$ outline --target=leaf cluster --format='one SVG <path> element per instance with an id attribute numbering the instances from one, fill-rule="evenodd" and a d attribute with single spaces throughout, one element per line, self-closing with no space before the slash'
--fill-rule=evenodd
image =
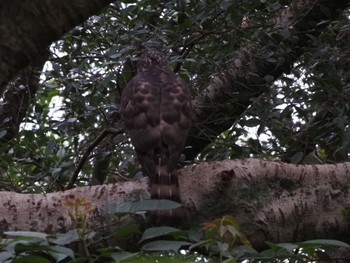
<path id="1" fill-rule="evenodd" d="M 131 252 L 116 245 L 104 247 L 101 242 L 96 248 L 96 235 L 90 235 L 88 239 L 90 243 L 88 245 L 89 255 L 82 254 L 79 248 L 83 243 L 76 229 L 63 234 L 53 235 L 37 232 L 28 232 L 18 231 L 6 232 L 7 237 L 2 239 L 0 256 L 1 262 L 14 262 L 21 263 L 38 262 L 42 263 L 61 262 L 67 263 L 90 262 L 203 262 L 223 262 L 227 263 L 248 262 L 254 263 L 273 262 L 305 262 L 330 261 L 332 248 L 350 248 L 348 244 L 335 240 L 313 240 L 297 243 L 285 243 L 275 244 L 267 241 L 268 250 L 258 252 L 249 245 L 247 240 L 241 240 L 246 245 L 233 244 L 224 240 L 225 234 L 212 235 L 214 222 L 232 222 L 232 218 L 223 218 L 214 220 L 211 226 L 207 225 L 200 231 L 186 231 L 166 226 L 149 228 L 145 230 L 139 242 L 140 248 Z M 121 242 L 126 237 L 139 232 L 139 228 L 133 224 L 118 228 L 113 236 Z M 231 237 L 237 236 L 237 231 Z M 210 228 L 211 233 L 207 232 Z"/>

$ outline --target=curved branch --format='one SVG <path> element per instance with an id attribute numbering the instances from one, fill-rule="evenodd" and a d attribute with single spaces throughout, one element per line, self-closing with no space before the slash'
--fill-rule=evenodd
<path id="1" fill-rule="evenodd" d="M 17 79 L 9 84 L 8 89 L 4 96 L 3 102 L 0 106 L 0 131 L 6 131 L 6 134 L 0 138 L 0 143 L 6 143 L 14 138 L 18 134 L 20 125 L 27 113 L 31 103 L 35 100 L 35 96 L 37 92 L 39 86 L 40 76 L 42 69 L 45 63 L 49 56 L 49 52 L 47 51 L 41 56 L 31 63 L 32 64 L 22 71 Z"/>
<path id="2" fill-rule="evenodd" d="M 97 145 L 109 134 L 117 135 L 123 133 L 123 131 L 112 128 L 105 128 L 100 134 L 94 141 L 89 144 L 80 160 L 79 161 L 73 174 L 65 190 L 73 188 L 75 182 L 80 172 L 88 158 L 90 154 Z"/>
<path id="3" fill-rule="evenodd" d="M 205 89 L 201 95 L 195 98 L 194 103 L 194 114 L 193 119 L 194 125 L 190 132 L 188 143 L 191 147 L 187 148 L 186 154 L 189 159 L 193 159 L 205 147 L 216 139 L 218 135 L 231 127 L 234 123 L 254 101 L 257 98 L 269 89 L 271 82 L 265 80 L 264 76 L 270 76 L 269 78 L 277 79 L 284 73 L 288 73 L 290 69 L 303 53 L 306 48 L 311 45 L 310 36 L 317 38 L 328 24 L 327 22 L 319 26 L 320 22 L 326 21 L 330 21 L 339 17 L 349 5 L 348 1 L 344 0 L 335 2 L 331 0 L 306 1 L 302 0 L 295 0 L 290 6 L 272 20 L 271 24 L 275 25 L 272 34 L 268 37 L 271 41 L 270 46 L 262 48 L 259 41 L 252 41 L 241 47 L 232 63 Z M 296 39 L 287 39 L 283 40 L 283 45 L 291 48 L 285 48 L 285 53 L 275 53 L 276 46 L 280 46 L 281 38 L 274 38 L 273 34 L 277 35 L 284 30 L 291 29 L 296 32 Z M 268 61 L 263 54 L 273 54 Z M 323 7 L 329 10 L 329 15 L 322 11 Z M 285 62 L 281 63 L 277 57 L 283 57 Z M 318 25 L 311 29 L 307 27 L 312 24 Z"/>
<path id="4" fill-rule="evenodd" d="M 14 0 L 10 1 L 1 1 L 0 6 L 1 13 L 0 20 L 0 94 L 3 92 L 6 85 L 15 75 L 20 70 L 24 68 L 33 60 L 42 54 L 45 49 L 54 41 L 59 39 L 64 34 L 74 27 L 83 22 L 92 15 L 97 13 L 100 9 L 114 1 L 110 0 L 96 0 L 92 1 L 74 0 L 54 0 L 50 1 L 32 0 Z"/>

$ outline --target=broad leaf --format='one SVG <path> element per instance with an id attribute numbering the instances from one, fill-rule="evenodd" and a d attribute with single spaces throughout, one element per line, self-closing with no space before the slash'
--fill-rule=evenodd
<path id="1" fill-rule="evenodd" d="M 40 232 L 24 231 L 7 231 L 3 233 L 5 234 L 12 237 L 24 237 L 35 238 L 39 239 L 46 240 L 48 234 Z"/>
<path id="2" fill-rule="evenodd" d="M 164 226 L 162 227 L 155 227 L 147 229 L 144 232 L 142 238 L 140 242 L 145 241 L 143 240 L 151 239 L 156 237 L 160 237 L 166 235 L 167 235 L 175 233 L 179 233 L 184 232 L 181 230 L 176 228 Z"/>
<path id="3" fill-rule="evenodd" d="M 311 240 L 299 243 L 297 244 L 301 247 L 316 246 L 324 246 L 322 247 L 329 246 L 334 246 L 345 247 L 350 248 L 350 245 L 344 242 L 336 240 L 318 239 L 314 240 Z"/>
<path id="4" fill-rule="evenodd" d="M 179 249 L 184 246 L 188 246 L 192 244 L 191 243 L 184 241 L 171 241 L 163 240 L 159 240 L 157 241 L 149 242 L 142 247 L 142 250 L 147 251 L 171 251 L 178 252 Z"/>

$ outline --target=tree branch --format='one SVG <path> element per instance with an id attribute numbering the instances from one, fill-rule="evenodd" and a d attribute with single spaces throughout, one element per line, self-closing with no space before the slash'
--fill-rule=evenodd
<path id="1" fill-rule="evenodd" d="M 6 143 L 14 138 L 18 134 L 20 125 L 26 115 L 31 104 L 35 99 L 36 94 L 38 89 L 40 79 L 40 75 L 43 67 L 46 61 L 49 56 L 49 52 L 47 50 L 38 58 L 30 64 L 27 68 L 22 71 L 17 79 L 13 82 L 9 84 L 8 91 L 5 93 L 3 101 L 0 107 L 0 131 L 6 131 L 6 134 L 0 138 L 0 143 Z"/>
<path id="2" fill-rule="evenodd" d="M 2 94 L 7 83 L 15 76 L 17 72 L 26 67 L 32 60 L 41 55 L 46 48 L 54 41 L 59 39 L 64 34 L 74 27 L 83 22 L 102 8 L 112 2 L 112 0 L 96 0 L 92 1 L 74 0 L 55 0 L 51 1 L 31 0 L 5 0 L 0 3 L 1 14 L 0 19 L 0 94 Z"/>
<path id="3" fill-rule="evenodd" d="M 94 141 L 89 144 L 80 160 L 79 160 L 75 170 L 65 190 L 73 188 L 75 182 L 80 172 L 88 158 L 90 154 L 97 145 L 109 134 L 117 135 L 123 133 L 123 131 L 112 128 L 105 128 L 100 134 Z"/>
<path id="4" fill-rule="evenodd" d="M 203 223 L 226 214 L 235 216 L 249 239 L 256 248 L 262 248 L 267 240 L 274 242 L 294 242 L 306 240 L 323 238 L 336 239 L 349 242 L 350 232 L 348 225 L 348 218 L 344 215 L 348 213 L 348 205 L 350 201 L 348 190 L 350 183 L 350 163 L 345 163 L 334 165 L 296 165 L 266 161 L 255 159 L 245 159 L 203 163 L 184 168 L 179 171 L 179 181 L 183 203 L 189 212 L 189 218 L 185 221 L 192 226 L 197 226 Z M 82 198 L 87 202 L 91 202 L 94 209 L 88 216 L 90 228 L 105 226 L 114 220 L 107 216 L 102 208 L 104 204 L 113 203 L 119 204 L 148 189 L 147 177 L 139 181 L 119 182 L 115 185 L 106 185 L 86 187 L 79 187 L 63 192 L 51 193 L 43 195 L 37 194 L 21 194 L 9 192 L 0 192 L 0 231 L 17 230 L 50 231 L 48 232 L 64 231 L 73 228 L 69 215 L 69 208 L 63 204 L 66 199 Z M 17 216 L 20 210 L 22 215 Z"/>
<path id="5" fill-rule="evenodd" d="M 344 0 L 335 2 L 331 0 L 306 1 L 302 0 L 296 0 L 281 13 L 271 20 L 271 24 L 275 25 L 272 31 L 263 36 L 264 38 L 268 37 L 271 45 L 262 47 L 259 40 L 246 43 L 242 46 L 231 64 L 194 100 L 194 109 L 193 120 L 194 124 L 190 132 L 187 144 L 192 147 L 186 149 L 186 156 L 190 159 L 194 158 L 206 146 L 215 140 L 218 135 L 231 127 L 234 123 L 256 99 L 270 88 L 271 82 L 265 80 L 265 76 L 270 75 L 276 80 L 284 73 L 288 73 L 293 64 L 299 59 L 305 49 L 313 43 L 310 40 L 310 36 L 317 38 L 322 31 L 329 23 L 318 25 L 322 21 L 330 21 L 338 17 L 349 5 L 348 1 Z M 282 40 L 282 44 L 280 37 L 282 30 L 291 30 L 296 32 L 295 38 Z M 285 47 L 285 53 L 277 53 L 275 48 L 283 44 Z M 320 9 L 325 8 L 330 11 L 329 17 Z M 283 57 L 285 62 L 281 63 L 277 57 Z M 265 54 L 273 54 L 267 61 Z M 307 28 L 312 24 L 317 25 L 313 28 Z M 266 39 L 261 41 L 261 43 L 266 43 Z"/>

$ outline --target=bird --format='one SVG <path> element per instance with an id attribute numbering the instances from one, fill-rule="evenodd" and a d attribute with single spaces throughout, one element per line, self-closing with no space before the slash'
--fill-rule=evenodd
<path id="1" fill-rule="evenodd" d="M 157 50 L 148 50 L 142 54 L 137 63 L 137 74 L 130 80 L 122 91 L 121 100 L 121 117 L 124 123 L 124 129 L 129 136 L 134 147 L 144 175 L 148 176 L 150 180 L 150 189 L 151 199 L 166 199 L 181 203 L 181 199 L 177 174 L 178 160 L 180 155 L 184 148 L 186 140 L 191 124 L 191 114 L 192 110 L 190 90 L 182 78 L 169 68 L 165 54 Z M 169 210 L 157 210 L 153 215 L 151 221 L 156 225 L 179 225 L 183 217 L 183 209 L 173 209 Z"/>

